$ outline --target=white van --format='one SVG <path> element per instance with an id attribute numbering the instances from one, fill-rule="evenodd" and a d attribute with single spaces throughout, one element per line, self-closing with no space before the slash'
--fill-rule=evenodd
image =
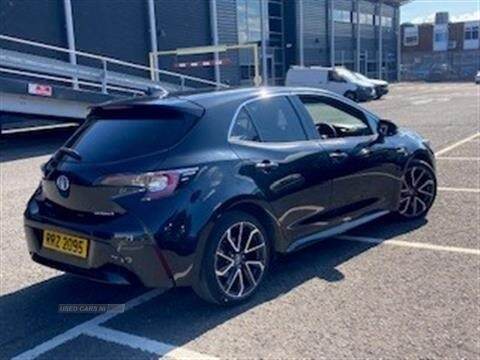
<path id="1" fill-rule="evenodd" d="M 330 91 L 344 96 L 354 101 L 367 101 L 375 98 L 376 95 L 374 87 L 371 83 L 360 80 L 348 70 L 343 68 L 317 67 L 318 66 L 307 67 L 293 66 L 287 71 L 285 86 L 296 86 L 318 88 Z"/>

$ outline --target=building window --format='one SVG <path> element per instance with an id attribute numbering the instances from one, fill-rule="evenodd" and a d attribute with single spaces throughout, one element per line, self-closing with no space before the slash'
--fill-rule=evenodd
<path id="1" fill-rule="evenodd" d="M 475 40 L 479 39 L 479 26 L 467 26 L 469 27 L 465 27 L 465 40 Z"/>
<path id="2" fill-rule="evenodd" d="M 351 13 L 350 11 L 342 10 L 334 10 L 334 12 L 333 17 L 335 22 L 351 23 Z"/>
<path id="3" fill-rule="evenodd" d="M 365 17 L 366 23 L 364 24 L 370 25 L 374 25 L 374 15 L 370 14 L 366 14 Z"/>
<path id="4" fill-rule="evenodd" d="M 253 42 L 257 42 L 261 40 L 261 7 L 260 0 L 237 0 L 237 14 L 238 24 L 239 42 L 242 43 Z"/>
<path id="5" fill-rule="evenodd" d="M 373 25 L 374 19 L 373 20 L 373 15 L 371 14 L 360 13 L 359 18 L 359 20 L 360 24 L 369 25 Z M 356 22 L 356 14 L 354 11 L 352 14 L 354 20 L 353 21 L 355 24 Z"/>
<path id="6" fill-rule="evenodd" d="M 444 42 L 448 41 L 448 33 L 444 32 L 436 32 L 434 38 L 435 38 L 435 42 Z"/>
<path id="7" fill-rule="evenodd" d="M 383 27 L 392 28 L 393 26 L 393 19 L 390 17 L 383 17 L 382 20 L 382 25 Z"/>
<path id="8" fill-rule="evenodd" d="M 418 45 L 419 40 L 418 37 L 419 36 L 405 36 L 404 41 L 404 45 L 407 46 L 414 46 Z"/>
<path id="9" fill-rule="evenodd" d="M 403 42 L 404 46 L 417 46 L 419 43 L 419 33 L 418 28 L 419 27 L 415 26 L 404 27 L 404 37 Z"/>

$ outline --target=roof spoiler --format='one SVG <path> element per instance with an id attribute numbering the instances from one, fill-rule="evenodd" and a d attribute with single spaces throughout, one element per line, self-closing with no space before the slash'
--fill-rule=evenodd
<path id="1" fill-rule="evenodd" d="M 174 113 L 181 113 L 190 115 L 197 118 L 202 117 L 205 112 L 205 108 L 196 103 L 186 99 L 174 98 L 163 99 L 156 97 L 148 97 L 146 96 L 133 99 L 117 101 L 113 101 L 97 105 L 90 108 L 89 118 L 99 118 L 103 117 L 114 118 L 127 118 L 133 116 L 139 116 L 154 117 L 166 111 Z"/>

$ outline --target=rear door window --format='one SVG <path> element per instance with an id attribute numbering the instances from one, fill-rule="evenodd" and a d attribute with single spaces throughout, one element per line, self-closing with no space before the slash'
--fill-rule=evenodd
<path id="1" fill-rule="evenodd" d="M 238 114 L 236 118 L 230 135 L 230 139 L 240 141 L 256 141 L 256 142 L 260 141 L 260 137 L 249 115 L 245 109 L 242 109 Z"/>
<path id="2" fill-rule="evenodd" d="M 298 117 L 289 100 L 283 96 L 267 98 L 252 102 L 246 105 L 248 112 L 251 116 L 263 142 L 290 142 L 307 140 L 306 134 Z"/>
<path id="3" fill-rule="evenodd" d="M 90 122 L 77 134 L 70 140 L 67 146 L 77 151 L 82 158 L 81 162 L 108 162 L 122 160 L 150 154 L 168 149 L 178 143 L 193 126 L 194 120 L 184 113 L 166 113 L 163 117 L 151 119 L 125 119 L 119 118 L 97 119 Z"/>

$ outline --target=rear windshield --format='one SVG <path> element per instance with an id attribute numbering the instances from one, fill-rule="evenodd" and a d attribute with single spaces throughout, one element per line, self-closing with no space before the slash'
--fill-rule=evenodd
<path id="1" fill-rule="evenodd" d="M 70 140 L 67 146 L 77 151 L 81 157 L 81 162 L 111 162 L 150 154 L 170 148 L 180 141 L 192 127 L 195 120 L 186 114 L 170 114 L 170 116 L 158 119 L 124 119 L 120 118 L 106 119 L 96 119 L 91 121 Z"/>

